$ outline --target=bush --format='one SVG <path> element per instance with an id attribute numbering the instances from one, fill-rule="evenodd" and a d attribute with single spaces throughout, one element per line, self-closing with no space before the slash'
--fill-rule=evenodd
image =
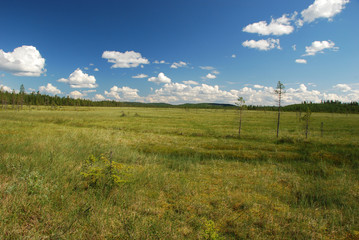
<path id="1" fill-rule="evenodd" d="M 120 184 L 127 182 L 124 178 L 127 169 L 124 165 L 111 160 L 111 155 L 108 159 L 105 155 L 101 154 L 98 158 L 91 154 L 85 161 L 82 166 L 82 170 L 81 174 L 83 177 L 87 185 L 95 188 L 100 187 L 107 188 L 107 187 L 111 188 Z"/>

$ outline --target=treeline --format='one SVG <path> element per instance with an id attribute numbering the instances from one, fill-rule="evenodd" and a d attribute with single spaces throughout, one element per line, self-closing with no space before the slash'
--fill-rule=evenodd
<path id="1" fill-rule="evenodd" d="M 84 106 L 107 107 L 142 107 L 165 108 L 203 109 L 236 109 L 236 105 L 226 104 L 209 103 L 189 104 L 173 105 L 165 103 L 147 103 L 131 102 L 105 101 L 94 101 L 87 99 L 76 99 L 68 97 L 63 97 L 46 95 L 39 92 L 26 93 L 22 84 L 18 93 L 14 91 L 10 92 L 4 91 L 0 88 L 0 96 L 2 109 L 21 109 L 25 106 L 50 106 L 54 108 L 61 106 Z M 282 111 L 295 112 L 305 112 L 309 108 L 313 112 L 345 113 L 359 113 L 359 106 L 358 102 L 344 103 L 337 101 L 323 101 L 319 103 L 304 102 L 300 104 L 295 104 L 282 107 Z M 275 111 L 279 110 L 277 106 L 261 106 L 249 105 L 245 107 L 249 110 Z"/>
<path id="2" fill-rule="evenodd" d="M 338 113 L 359 113 L 359 106 L 358 102 L 343 103 L 339 101 L 327 100 L 329 101 L 322 101 L 321 103 L 303 102 L 300 104 L 294 104 L 282 107 L 280 111 L 289 112 L 306 112 L 308 108 L 309 108 L 311 112 L 315 112 Z M 248 106 L 247 109 L 252 110 L 278 111 L 278 107 L 276 106 Z"/>
<path id="3" fill-rule="evenodd" d="M 4 91 L 0 91 L 0 96 L 2 108 L 22 108 L 25 106 L 35 105 L 39 106 L 39 105 L 56 107 L 59 106 L 97 106 L 114 107 L 118 107 L 123 106 L 123 103 L 115 101 L 93 101 L 86 99 L 78 99 L 70 98 L 69 96 L 65 97 L 53 96 L 48 95 L 37 92 L 38 93 L 33 92 L 29 94 L 22 91 L 18 93 L 14 91 L 10 93 Z"/>
<path id="4" fill-rule="evenodd" d="M 323 101 L 320 103 L 303 102 L 302 104 L 295 104 L 284 107 L 284 111 L 290 111 L 303 112 L 307 111 L 307 107 L 308 108 L 313 112 L 319 112 L 340 113 L 359 113 L 359 106 L 358 102 L 343 103 L 339 101 L 327 100 L 329 101 Z"/>

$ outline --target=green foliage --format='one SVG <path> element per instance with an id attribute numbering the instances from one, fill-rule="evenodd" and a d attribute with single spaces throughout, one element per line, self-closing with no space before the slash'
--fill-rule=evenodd
<path id="1" fill-rule="evenodd" d="M 308 106 L 306 113 L 305 114 L 301 119 L 304 123 L 305 135 L 307 139 L 308 137 L 309 129 L 309 125 L 311 116 L 311 112 Z"/>
<path id="2" fill-rule="evenodd" d="M 25 88 L 23 84 L 21 84 L 19 93 L 21 94 L 19 95 L 24 94 L 25 94 Z"/>
<path id="3" fill-rule="evenodd" d="M 235 102 L 236 106 L 238 106 L 241 110 L 242 106 L 244 106 L 245 102 L 245 101 L 243 97 L 239 97 L 237 100 L 236 104 Z"/>
<path id="4" fill-rule="evenodd" d="M 111 160 L 111 155 L 109 159 L 103 154 L 98 157 L 91 155 L 85 160 L 82 166 L 82 170 L 81 174 L 88 185 L 92 187 L 102 187 L 106 188 L 109 187 L 111 188 L 117 185 L 128 182 L 123 178 L 126 174 L 126 169 L 127 169 L 124 165 Z"/>
<path id="5" fill-rule="evenodd" d="M 214 222 L 211 220 L 203 219 L 205 228 L 202 234 L 202 239 L 209 240 L 224 240 L 225 238 L 220 236 L 218 232 L 218 228 L 216 227 Z"/>
<path id="6" fill-rule="evenodd" d="M 305 122 L 309 122 L 310 121 L 311 113 L 310 109 L 307 107 L 307 109 L 305 115 L 300 119 Z"/>

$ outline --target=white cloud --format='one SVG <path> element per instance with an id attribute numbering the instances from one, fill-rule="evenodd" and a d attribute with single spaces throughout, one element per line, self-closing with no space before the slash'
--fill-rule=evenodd
<path id="1" fill-rule="evenodd" d="M 152 77 L 148 79 L 148 81 L 153 82 L 158 84 L 161 83 L 171 83 L 171 79 L 166 76 L 165 75 L 165 74 L 161 72 L 161 73 L 158 74 L 158 77 Z"/>
<path id="2" fill-rule="evenodd" d="M 94 66 L 94 64 L 92 63 L 88 64 L 91 66 Z"/>
<path id="3" fill-rule="evenodd" d="M 211 66 L 200 66 L 198 67 L 204 70 L 214 70 L 215 68 Z"/>
<path id="4" fill-rule="evenodd" d="M 291 26 L 291 22 L 295 17 L 297 15 L 296 13 L 291 17 L 290 18 L 288 14 L 285 14 L 281 17 L 277 19 L 272 18 L 270 23 L 268 25 L 266 21 L 262 21 L 251 24 L 243 28 L 243 32 L 254 33 L 256 33 L 260 35 L 277 35 L 275 36 L 285 35 L 289 34 L 293 32 L 294 28 L 295 27 Z"/>
<path id="5" fill-rule="evenodd" d="M 139 90 L 137 89 L 133 89 L 129 87 L 123 86 L 125 87 L 120 88 L 116 86 L 113 86 L 108 93 L 108 91 L 105 91 L 105 95 L 108 97 L 113 98 L 117 100 L 129 101 L 130 100 L 142 101 L 142 99 L 138 94 Z"/>
<path id="6" fill-rule="evenodd" d="M 16 48 L 15 48 L 13 52 L 5 52 L 0 48 L 0 70 L 6 71 L 11 73 L 17 76 L 39 76 L 46 72 L 45 65 L 45 59 L 41 55 L 39 51 L 33 46 L 24 46 L 26 45 Z"/>
<path id="7" fill-rule="evenodd" d="M 160 61 L 156 60 L 152 63 L 157 64 L 170 64 L 168 63 L 163 60 Z"/>
<path id="8" fill-rule="evenodd" d="M 197 102 L 235 103 L 238 97 L 241 96 L 245 99 L 247 104 L 254 105 L 276 105 L 277 101 L 277 97 L 274 93 L 275 88 L 258 85 L 254 85 L 254 88 L 244 87 L 242 89 L 225 91 L 220 89 L 219 86 L 212 86 L 204 84 L 197 86 L 193 86 L 185 84 L 175 83 L 164 84 L 162 88 L 155 90 L 153 94 L 148 95 L 145 99 L 148 102 L 186 103 Z M 317 90 L 309 90 L 307 86 L 301 83 L 297 88 L 289 88 L 283 96 L 283 104 L 286 105 L 308 101 L 319 103 L 322 100 L 338 100 L 344 102 L 359 101 L 359 91 L 351 89 L 344 84 L 338 84 L 332 88 L 348 91 L 341 94 L 338 92 L 321 92 Z"/>
<path id="9" fill-rule="evenodd" d="M 82 70 L 78 68 L 72 73 L 70 75 L 68 79 L 62 78 L 57 81 L 60 82 L 61 82 L 69 84 L 71 88 L 96 88 L 97 86 L 95 77 L 82 72 Z"/>
<path id="10" fill-rule="evenodd" d="M 311 5 L 306 9 L 301 12 L 302 18 L 303 16 L 303 21 L 306 22 L 310 23 L 319 18 L 328 18 L 330 21 L 337 14 L 338 14 L 344 9 L 346 4 L 349 3 L 349 0 L 315 0 L 313 4 Z"/>
<path id="11" fill-rule="evenodd" d="M 96 94 L 94 98 L 96 101 L 104 101 L 105 99 L 105 97 L 104 96 L 100 94 Z"/>
<path id="12" fill-rule="evenodd" d="M 274 93 L 274 88 L 256 84 L 252 87 L 244 87 L 237 90 L 221 90 L 218 85 L 213 86 L 205 84 L 198 85 L 197 82 L 189 80 L 182 83 L 167 83 L 160 88 L 155 90 L 151 89 L 152 93 L 145 97 L 138 96 L 139 90 L 128 87 L 122 87 L 114 86 L 108 91 L 104 92 L 106 97 L 112 99 L 124 101 L 157 102 L 164 102 L 176 104 L 181 103 L 197 103 L 202 102 L 225 103 L 235 103 L 239 96 L 245 99 L 247 104 L 254 105 L 276 105 L 277 101 L 277 97 Z M 317 90 L 309 90 L 305 84 L 301 84 L 296 88 L 289 88 L 283 96 L 283 105 L 298 103 L 305 101 L 317 102 L 318 103 L 322 100 L 338 100 L 344 102 L 359 101 L 359 90 L 354 90 L 347 84 L 336 84 L 330 91 L 321 92 Z M 70 96 L 76 98 L 83 98 L 87 94 L 84 92 L 75 91 L 70 93 Z M 94 99 L 100 101 L 105 100 L 104 96 L 100 94 L 96 94 Z M 308 83 L 308 87 L 315 87 L 313 83 Z"/>
<path id="13" fill-rule="evenodd" d="M 12 92 L 12 89 L 9 87 L 4 85 L 0 85 L 0 90 L 4 91 L 5 92 Z"/>
<path id="14" fill-rule="evenodd" d="M 307 60 L 303 59 L 296 59 L 295 61 L 296 63 L 305 64 L 307 63 Z"/>
<path id="15" fill-rule="evenodd" d="M 132 78 L 145 78 L 149 76 L 145 74 L 139 74 L 135 76 L 132 76 Z"/>
<path id="16" fill-rule="evenodd" d="M 205 78 L 210 79 L 215 79 L 216 77 L 216 75 L 209 73 L 208 73 Z"/>
<path id="17" fill-rule="evenodd" d="M 267 51 L 275 48 L 280 49 L 281 49 L 280 44 L 280 40 L 278 39 L 274 39 L 268 38 L 270 39 L 264 40 L 264 39 L 256 41 L 254 40 L 247 40 L 241 44 L 245 47 L 251 48 L 255 48 L 262 51 Z"/>
<path id="18" fill-rule="evenodd" d="M 171 68 L 175 68 L 176 69 L 182 67 L 186 67 L 187 65 L 187 63 L 182 61 L 178 62 L 174 62 L 170 67 Z"/>
<path id="19" fill-rule="evenodd" d="M 311 46 L 307 46 L 306 49 L 306 54 L 302 55 L 305 56 L 314 56 L 318 53 L 323 53 L 324 50 L 327 49 L 331 50 L 336 51 L 340 48 L 336 47 L 335 48 L 335 43 L 329 40 L 330 41 L 314 41 Z"/>
<path id="20" fill-rule="evenodd" d="M 187 81 L 182 81 L 184 84 L 189 85 L 199 85 L 199 83 L 195 81 L 189 80 Z"/>
<path id="21" fill-rule="evenodd" d="M 295 44 L 293 45 L 292 46 L 293 51 L 296 51 L 296 45 Z"/>
<path id="22" fill-rule="evenodd" d="M 114 51 L 104 51 L 102 55 L 102 58 L 106 59 L 111 63 L 115 63 L 110 67 L 113 68 L 126 68 L 137 67 L 141 64 L 149 64 L 149 61 L 145 58 L 142 57 L 141 53 L 136 52 L 132 51 L 127 51 L 123 53 L 122 52 Z"/>
<path id="23" fill-rule="evenodd" d="M 95 68 L 94 71 L 99 71 L 99 69 L 97 68 Z"/>
<path id="24" fill-rule="evenodd" d="M 333 88 L 337 89 L 343 92 L 347 92 L 351 90 L 352 90 L 351 87 L 346 84 L 338 84 L 333 87 Z"/>
<path id="25" fill-rule="evenodd" d="M 168 83 L 170 84 L 165 84 L 162 88 L 155 90 L 155 93 L 146 97 L 146 101 L 153 102 L 183 103 L 188 102 L 230 102 L 235 101 L 237 96 L 233 93 L 220 90 L 218 86 L 212 86 L 204 84 L 197 86 L 191 87 L 193 86 L 177 83 Z"/>
<path id="26" fill-rule="evenodd" d="M 236 58 L 236 55 L 234 54 L 233 53 L 231 57 L 233 58 Z"/>
<path id="27" fill-rule="evenodd" d="M 212 73 L 217 75 L 221 73 L 220 72 L 216 70 L 213 70 Z"/>
<path id="28" fill-rule="evenodd" d="M 57 94 L 61 94 L 61 92 L 58 88 L 54 86 L 50 83 L 49 83 L 45 86 L 40 86 L 39 89 L 40 92 L 47 93 L 55 95 Z"/>
<path id="29" fill-rule="evenodd" d="M 88 67 L 84 67 L 84 70 L 88 70 L 89 68 Z"/>
<path id="30" fill-rule="evenodd" d="M 84 94 L 78 91 L 73 91 L 71 92 L 70 92 L 69 96 L 72 98 L 77 99 L 82 98 L 87 95 L 85 94 Z"/>

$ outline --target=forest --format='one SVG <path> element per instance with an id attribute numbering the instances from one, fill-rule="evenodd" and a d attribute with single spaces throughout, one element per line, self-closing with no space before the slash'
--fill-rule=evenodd
<path id="1" fill-rule="evenodd" d="M 2 109 L 23 109 L 26 105 L 27 107 L 34 106 L 48 106 L 54 109 L 61 106 L 85 106 L 108 107 L 135 107 L 170 108 L 182 108 L 189 109 L 193 108 L 210 109 L 233 109 L 237 108 L 235 105 L 229 104 L 209 103 L 185 104 L 174 105 L 165 103 L 151 103 L 129 102 L 123 102 L 111 100 L 101 101 L 95 101 L 88 99 L 75 99 L 68 96 L 61 97 L 56 95 L 54 96 L 44 94 L 37 92 L 26 93 L 23 84 L 18 92 L 14 90 L 12 92 L 8 92 L 1 89 L 0 94 Z M 297 104 L 288 105 L 281 108 L 282 111 L 291 112 L 305 112 L 309 108 L 311 112 L 343 113 L 359 113 L 359 106 L 358 102 L 343 103 L 337 100 L 322 100 L 321 103 L 304 102 Z M 246 109 L 251 110 L 274 111 L 278 111 L 278 106 L 269 106 L 247 105 Z"/>

